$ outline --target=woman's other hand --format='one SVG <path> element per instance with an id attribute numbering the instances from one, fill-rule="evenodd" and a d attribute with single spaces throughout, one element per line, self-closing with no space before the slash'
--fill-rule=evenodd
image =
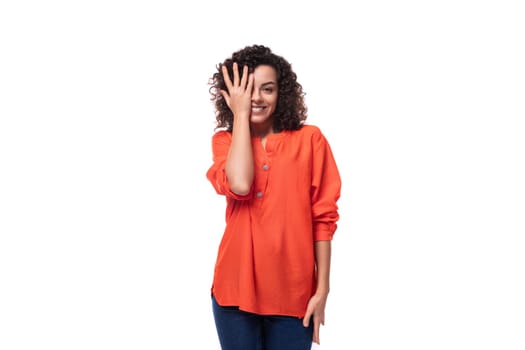
<path id="1" fill-rule="evenodd" d="M 317 295 L 312 296 L 308 304 L 306 313 L 303 319 L 303 326 L 308 327 L 311 318 L 313 317 L 313 341 L 318 344 L 320 344 L 320 340 L 319 333 L 321 324 L 324 325 L 325 317 L 325 308 L 327 299 L 327 295 L 319 295 L 315 294 Z"/>

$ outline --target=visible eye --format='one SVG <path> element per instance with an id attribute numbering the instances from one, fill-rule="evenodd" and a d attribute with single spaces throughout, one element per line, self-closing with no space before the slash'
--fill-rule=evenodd
<path id="1" fill-rule="evenodd" d="M 272 93 L 274 91 L 273 88 L 269 87 L 265 87 L 267 88 L 263 88 L 263 91 L 267 93 Z"/>

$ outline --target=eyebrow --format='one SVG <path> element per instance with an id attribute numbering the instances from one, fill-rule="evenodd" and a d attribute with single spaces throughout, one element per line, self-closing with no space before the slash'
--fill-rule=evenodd
<path id="1" fill-rule="evenodd" d="M 274 85 L 277 83 L 273 81 L 269 81 L 271 82 L 267 82 L 260 85 L 263 86 L 270 85 Z"/>

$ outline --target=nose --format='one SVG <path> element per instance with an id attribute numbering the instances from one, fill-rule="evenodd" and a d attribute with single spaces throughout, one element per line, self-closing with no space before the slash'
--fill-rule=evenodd
<path id="1" fill-rule="evenodd" d="M 261 95 L 259 91 L 257 91 L 259 90 L 254 88 L 252 92 L 251 98 L 252 102 L 256 102 L 261 100 Z"/>

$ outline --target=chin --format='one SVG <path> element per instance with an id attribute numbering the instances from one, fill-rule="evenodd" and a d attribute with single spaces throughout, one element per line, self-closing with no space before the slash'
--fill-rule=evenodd
<path id="1" fill-rule="evenodd" d="M 251 123 L 256 124 L 263 124 L 269 121 L 270 117 L 265 115 L 263 116 L 253 116 L 253 114 L 250 118 Z"/>

